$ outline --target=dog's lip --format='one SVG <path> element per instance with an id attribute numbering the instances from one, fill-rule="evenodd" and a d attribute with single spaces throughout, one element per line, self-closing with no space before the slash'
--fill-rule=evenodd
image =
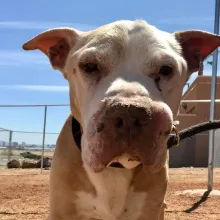
<path id="1" fill-rule="evenodd" d="M 118 168 L 126 168 L 124 165 L 119 162 L 113 162 L 111 163 L 110 163 L 109 167 Z M 139 161 L 135 161 L 139 164 L 137 165 L 143 164 Z M 135 165 L 134 167 L 136 167 Z"/>
<path id="2" fill-rule="evenodd" d="M 139 158 L 133 154 L 123 153 L 125 154 L 123 154 L 119 156 L 117 156 L 110 161 L 107 166 L 108 167 L 120 168 L 124 168 L 131 169 L 138 166 L 138 165 L 142 163 L 141 162 Z"/>
<path id="3" fill-rule="evenodd" d="M 125 168 L 121 163 L 117 162 L 114 162 L 112 163 L 108 166 L 115 168 Z"/>

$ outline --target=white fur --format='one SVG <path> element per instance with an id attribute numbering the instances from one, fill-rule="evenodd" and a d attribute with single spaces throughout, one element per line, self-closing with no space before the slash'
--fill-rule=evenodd
<path id="1" fill-rule="evenodd" d="M 126 220 L 130 219 L 134 220 L 138 219 L 141 212 L 142 207 L 146 198 L 146 193 L 142 193 L 134 192 L 132 187 L 130 187 L 130 183 L 133 175 L 133 170 L 119 169 L 112 168 L 108 168 L 101 173 L 97 174 L 91 172 L 87 172 L 90 179 L 92 183 L 95 187 L 97 194 L 95 195 L 83 192 L 77 192 L 78 199 L 76 201 L 76 205 L 78 212 L 82 214 L 83 219 L 89 219 L 91 218 L 107 220 Z"/>

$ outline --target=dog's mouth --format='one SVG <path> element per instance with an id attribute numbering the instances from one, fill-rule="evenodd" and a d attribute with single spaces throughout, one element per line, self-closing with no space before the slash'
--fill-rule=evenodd
<path id="1" fill-rule="evenodd" d="M 123 154 L 120 156 L 118 156 L 113 159 L 107 166 L 107 167 L 120 168 L 132 169 L 140 165 L 141 163 L 139 159 L 138 158 L 134 158 L 132 157 L 128 154 Z"/>
<path id="2" fill-rule="evenodd" d="M 113 159 L 107 166 L 107 167 L 120 168 L 132 169 L 142 164 L 139 157 L 137 156 L 132 156 L 128 154 L 123 154 L 120 156 L 118 156 Z M 177 137 L 178 143 L 176 144 L 179 144 L 180 140 L 179 134 L 177 129 L 176 126 L 176 121 L 173 125 L 173 127 L 171 133 L 170 132 L 169 137 L 174 135 Z"/>
<path id="3" fill-rule="evenodd" d="M 115 142 L 113 140 L 112 144 L 109 144 L 109 141 L 105 141 L 104 142 L 105 138 L 96 140 L 95 138 L 94 143 L 91 139 L 89 147 L 91 147 L 95 144 L 91 151 L 88 152 L 93 153 L 88 156 L 85 154 L 82 155 L 86 155 L 85 160 L 87 164 L 90 168 L 96 172 L 100 172 L 106 168 L 122 168 L 130 170 L 142 165 L 147 172 L 152 172 L 159 169 L 163 165 L 166 158 L 167 147 L 166 145 L 168 137 L 164 137 L 161 142 L 155 142 L 155 139 L 151 139 L 155 145 L 136 144 L 137 140 L 130 143 L 134 145 L 125 145 L 120 152 L 119 149 L 123 142 L 118 141 L 117 147 L 113 147 Z M 178 136 L 178 133 L 174 127 L 171 133 L 166 136 L 174 135 Z M 144 138 L 140 143 L 148 142 Z M 98 144 L 96 143 L 104 143 L 105 145 L 104 147 Z M 94 160 L 89 161 L 88 158 L 92 158 Z M 141 145 L 142 149 L 137 148 Z"/>
<path id="4" fill-rule="evenodd" d="M 109 167 L 118 168 L 125 168 L 121 163 L 117 162 L 112 162 L 109 166 Z"/>
<path id="5" fill-rule="evenodd" d="M 122 168 L 130 170 L 134 169 L 141 166 L 148 172 L 152 172 L 159 169 L 165 163 L 166 157 L 167 148 L 166 144 L 169 135 L 167 134 L 159 138 L 140 136 L 140 138 L 132 140 L 129 142 L 125 141 L 122 139 L 110 139 L 107 132 L 99 136 L 97 134 L 93 136 L 89 139 L 83 139 L 85 140 L 84 144 L 87 144 L 82 153 L 83 164 L 91 170 L 97 173 L 100 172 L 106 168 Z"/>

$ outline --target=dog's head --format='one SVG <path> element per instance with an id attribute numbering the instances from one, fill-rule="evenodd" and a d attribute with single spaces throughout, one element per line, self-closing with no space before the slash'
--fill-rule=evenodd
<path id="1" fill-rule="evenodd" d="M 196 30 L 190 30 L 171 34 L 157 29 L 143 21 L 118 21 L 98 28 L 88 32 L 81 32 L 77 30 L 68 28 L 61 28 L 51 29 L 38 35 L 23 45 L 23 49 L 28 50 L 38 49 L 47 55 L 53 68 L 61 71 L 69 83 L 71 111 L 74 116 L 80 123 L 83 131 L 82 142 L 82 157 L 85 167 L 95 172 L 100 172 L 110 163 L 121 156 L 128 159 L 143 163 L 146 170 L 154 170 L 163 166 L 166 160 L 167 147 L 166 143 L 173 126 L 173 121 L 177 114 L 181 98 L 183 88 L 191 73 L 197 71 L 201 62 L 220 45 L 220 37 L 207 32 Z"/>

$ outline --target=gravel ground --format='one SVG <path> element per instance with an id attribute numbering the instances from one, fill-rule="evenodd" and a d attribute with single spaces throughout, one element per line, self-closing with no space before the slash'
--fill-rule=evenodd
<path id="1" fill-rule="evenodd" d="M 14 170 L 0 169 L 0 220 L 45 220 L 48 215 L 49 175 L 49 171 L 43 171 L 43 175 L 39 175 L 40 170 Z M 170 181 L 166 201 L 168 206 L 166 210 L 166 220 L 201 220 L 205 219 L 212 220 L 220 220 L 220 197 L 203 198 L 199 197 L 195 197 L 179 196 L 175 195 L 175 192 L 191 189 L 206 189 L 207 185 L 207 169 L 189 168 L 182 168 L 180 169 L 170 169 Z M 220 191 L 220 169 L 215 169 L 214 174 L 214 188 Z"/>

